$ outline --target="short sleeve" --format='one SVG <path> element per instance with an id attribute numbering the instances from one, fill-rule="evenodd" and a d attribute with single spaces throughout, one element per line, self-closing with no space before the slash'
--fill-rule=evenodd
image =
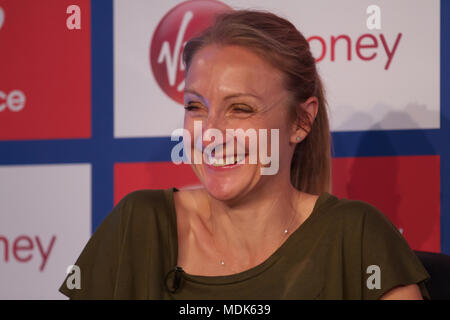
<path id="1" fill-rule="evenodd" d="M 67 283 L 75 283 L 69 277 L 75 273 L 68 274 L 58 291 L 72 299 L 112 299 L 114 294 L 121 240 L 120 227 L 124 218 L 122 214 L 124 203 L 123 199 L 106 217 L 91 237 L 85 246 L 75 263 L 79 268 L 80 274 L 80 284 L 81 288 L 77 289 L 76 287 L 72 289 L 68 287 Z"/>
<path id="2" fill-rule="evenodd" d="M 362 250 L 363 278 L 362 285 L 363 299 L 378 299 L 385 293 L 398 286 L 417 284 L 424 299 L 430 299 L 430 296 L 426 288 L 425 283 L 430 277 L 418 258 L 412 250 L 402 235 L 386 216 L 377 209 L 369 204 L 367 204 L 366 210 L 364 218 L 362 240 Z"/>

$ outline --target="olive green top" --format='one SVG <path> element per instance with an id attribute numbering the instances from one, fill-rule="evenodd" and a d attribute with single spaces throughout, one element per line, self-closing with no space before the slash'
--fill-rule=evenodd
<path id="1" fill-rule="evenodd" d="M 327 192 L 321 193 L 310 216 L 286 240 L 270 257 L 260 264 L 240 273 L 224 276 L 204 276 L 187 274 L 183 271 L 175 272 L 178 248 L 176 214 L 173 195 L 177 188 L 161 190 L 140 190 L 129 194 L 121 200 L 100 225 L 86 245 L 75 264 L 80 267 L 81 279 L 81 289 L 69 289 L 66 283 L 75 283 L 73 274 L 68 275 L 59 290 L 72 299 L 377 299 L 393 287 L 417 283 L 424 298 L 430 298 L 423 282 L 430 277 L 419 260 L 394 225 L 376 208 L 365 202 L 338 198 Z"/>

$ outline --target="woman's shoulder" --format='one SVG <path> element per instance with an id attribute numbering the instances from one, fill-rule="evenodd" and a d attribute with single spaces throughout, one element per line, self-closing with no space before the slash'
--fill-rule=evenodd
<path id="1" fill-rule="evenodd" d="M 343 257 L 346 265 L 352 273 L 358 274 L 359 271 L 368 282 L 375 266 L 380 271 L 381 286 L 376 289 L 367 285 L 362 286 L 362 299 L 377 299 L 383 294 L 398 285 L 419 284 L 423 297 L 429 297 L 423 282 L 430 277 L 427 272 L 399 230 L 385 213 L 369 202 L 354 199 L 340 198 L 330 194 L 328 200 L 329 206 L 321 213 L 325 218 L 321 221 L 326 221 L 320 226 L 333 240 L 340 239 L 334 244 L 342 247 Z"/>
<path id="2" fill-rule="evenodd" d="M 328 214 L 334 218 L 338 218 L 346 220 L 353 221 L 356 219 L 364 219 L 368 217 L 375 219 L 379 218 L 383 220 L 389 220 L 383 212 L 371 203 L 366 201 L 341 197 L 341 198 L 331 193 L 326 192 L 325 195 L 326 199 L 321 207 L 325 207 L 324 213 Z"/>
<path id="3" fill-rule="evenodd" d="M 355 199 L 341 198 L 330 193 L 326 193 L 326 199 L 318 208 L 322 217 L 321 221 L 331 228 L 336 229 L 332 232 L 340 232 L 347 237 L 365 234 L 372 233 L 382 236 L 389 234 L 398 239 L 403 238 L 397 228 L 389 218 L 386 213 L 382 211 L 375 205 L 369 202 Z"/>
<path id="4" fill-rule="evenodd" d="M 81 270 L 82 278 L 81 290 L 73 290 L 67 287 L 67 278 L 60 287 L 60 292 L 74 299 L 110 299 L 126 294 L 129 287 L 138 288 L 145 299 L 146 286 L 140 280 L 146 278 L 147 258 L 151 246 L 157 249 L 151 250 L 152 254 L 161 266 L 166 267 L 163 253 L 171 252 L 167 236 L 172 228 L 170 216 L 169 198 L 171 189 L 159 189 L 155 190 L 145 189 L 131 192 L 122 198 L 102 221 L 85 246 L 75 263 Z M 118 287 L 117 282 L 120 277 L 126 277 L 139 283 L 128 282 Z M 135 270 L 134 266 L 144 266 Z"/>
<path id="5" fill-rule="evenodd" d="M 174 210 L 173 203 L 173 193 L 175 188 L 170 188 L 166 189 L 142 189 L 130 192 L 121 199 L 113 209 L 110 214 L 112 219 L 115 215 L 118 221 L 119 219 L 122 226 L 127 226 L 129 228 L 147 228 L 158 227 L 161 223 L 165 226 L 170 223 Z"/>
<path id="6" fill-rule="evenodd" d="M 123 197 L 121 199 L 118 204 L 127 205 L 149 205 L 149 204 L 153 205 L 157 205 L 162 204 L 167 201 L 167 197 L 168 193 L 170 193 L 172 188 L 167 189 L 141 189 L 133 191 L 128 193 Z"/>

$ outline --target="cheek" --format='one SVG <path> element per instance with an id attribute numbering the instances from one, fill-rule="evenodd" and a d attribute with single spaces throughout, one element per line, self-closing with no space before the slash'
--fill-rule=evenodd
<path id="1" fill-rule="evenodd" d="M 267 128 L 267 133 L 268 145 L 271 146 L 273 142 L 271 141 L 275 138 L 278 142 L 280 149 L 284 147 L 285 141 L 289 142 L 289 129 L 287 125 L 286 119 L 281 112 L 277 114 L 274 114 L 270 120 L 266 122 L 264 128 Z M 279 151 L 282 153 L 282 150 Z M 271 132 L 274 131 L 274 133 Z"/>
<path id="2" fill-rule="evenodd" d="M 194 145 L 194 124 L 186 115 L 184 119 L 183 142 L 185 151 L 186 150 L 191 150 Z"/>
<path id="3" fill-rule="evenodd" d="M 184 129 L 189 130 L 190 130 L 191 126 L 193 129 L 193 121 L 191 121 L 191 120 L 187 114 L 188 113 L 185 113 L 184 118 Z"/>
<path id="4" fill-rule="evenodd" d="M 187 115 L 185 115 L 184 118 L 184 129 L 188 131 L 191 135 L 191 137 L 193 137 L 194 131 L 194 120 Z"/>

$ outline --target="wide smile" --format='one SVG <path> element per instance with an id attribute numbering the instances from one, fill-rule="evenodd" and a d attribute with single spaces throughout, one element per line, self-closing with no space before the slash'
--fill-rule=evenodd
<path id="1" fill-rule="evenodd" d="M 234 155 L 227 157 L 216 157 L 212 156 L 207 158 L 207 161 L 204 161 L 204 164 L 208 169 L 216 171 L 227 170 L 236 168 L 241 166 L 245 164 L 248 158 L 248 154 L 237 154 L 239 155 Z"/>

